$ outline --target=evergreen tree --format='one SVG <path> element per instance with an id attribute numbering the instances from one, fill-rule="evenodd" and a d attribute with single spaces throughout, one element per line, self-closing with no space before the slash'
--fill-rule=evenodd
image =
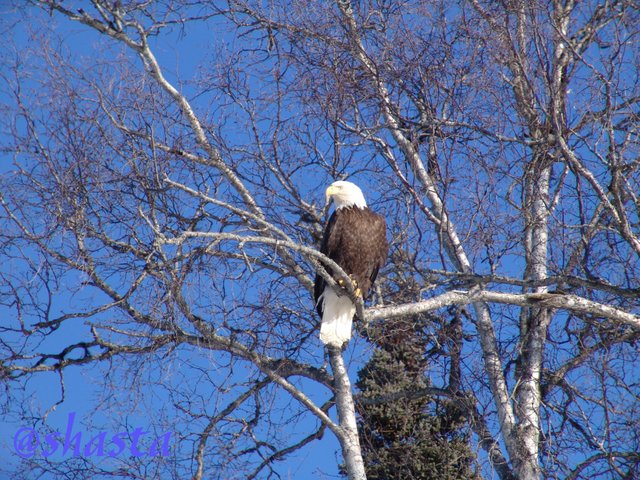
<path id="1" fill-rule="evenodd" d="M 403 393 L 424 391 L 430 384 L 427 376 L 428 364 L 427 356 L 428 336 L 424 328 L 425 318 L 393 321 L 368 330 L 369 340 L 376 344 L 376 348 L 370 360 L 359 373 L 357 384 L 363 401 L 358 404 L 360 440 L 369 480 L 390 480 L 433 479 L 444 480 L 481 478 L 475 472 L 475 457 L 468 444 L 468 435 L 463 428 L 465 421 L 450 402 L 437 401 L 426 395 L 407 395 Z"/>

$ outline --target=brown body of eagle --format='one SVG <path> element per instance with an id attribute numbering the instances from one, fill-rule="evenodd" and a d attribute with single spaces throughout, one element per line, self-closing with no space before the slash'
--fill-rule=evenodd
<path id="1" fill-rule="evenodd" d="M 325 229 L 320 251 L 336 262 L 356 283 L 364 299 L 366 299 L 381 267 L 386 261 L 388 246 L 386 235 L 386 223 L 384 218 L 365 207 L 352 206 L 337 209 L 332 215 Z M 322 276 L 317 273 L 314 288 L 314 296 L 318 314 L 323 317 L 323 303 L 319 300 L 325 289 L 326 283 Z M 327 271 L 338 281 L 337 277 L 328 267 Z"/>

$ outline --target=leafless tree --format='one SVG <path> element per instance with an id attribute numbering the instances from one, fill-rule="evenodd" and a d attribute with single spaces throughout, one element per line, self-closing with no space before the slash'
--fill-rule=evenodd
<path id="1" fill-rule="evenodd" d="M 633 1 L 407 1 L 320 2 L 92 1 L 91 6 L 62 0 L 34 0 L 24 19 L 31 39 L 3 53 L 3 151 L 14 156 L 13 166 L 0 183 L 2 211 L 0 301 L 5 315 L 0 343 L 3 376 L 11 399 L 47 374 L 57 377 L 59 394 L 46 408 L 63 401 L 69 366 L 84 366 L 108 392 L 99 405 L 113 417 L 147 400 L 157 411 L 158 425 L 177 431 L 175 454 L 163 459 L 116 459 L 108 466 L 77 459 L 55 464 L 35 455 L 23 468 L 106 472 L 124 477 L 276 478 L 277 461 L 324 435 L 327 428 L 338 438 L 350 478 L 366 478 L 358 445 L 351 388 L 342 352 L 328 352 L 332 369 L 327 370 L 310 296 L 313 274 L 324 259 L 316 250 L 327 211 L 321 193 L 330 180 L 348 175 L 360 183 L 374 209 L 387 215 L 392 258 L 380 276 L 375 304 L 363 314 L 368 322 L 392 322 L 401 316 L 424 322 L 433 333 L 433 389 L 400 393 L 445 397 L 463 411 L 487 464 L 500 478 L 634 478 L 640 470 L 638 339 L 640 330 L 640 190 L 639 131 L 640 9 Z M 201 31 L 202 64 L 181 72 L 165 45 Z M 99 56 L 72 45 L 29 14 L 38 11 L 61 25 L 74 25 L 85 42 L 100 42 Z M 457 322 L 437 324 L 426 312 L 449 308 Z"/>

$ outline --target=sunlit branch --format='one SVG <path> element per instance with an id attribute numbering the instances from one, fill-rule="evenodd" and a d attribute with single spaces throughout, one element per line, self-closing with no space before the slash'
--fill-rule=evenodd
<path id="1" fill-rule="evenodd" d="M 497 292 L 485 290 L 470 290 L 468 291 L 450 291 L 427 300 L 414 303 L 395 306 L 386 306 L 367 310 L 367 320 L 370 321 L 408 315 L 413 315 L 442 308 L 451 305 L 464 305 L 479 301 L 490 303 L 494 302 L 513 305 L 563 309 L 577 313 L 587 314 L 608 319 L 627 324 L 640 330 L 640 316 L 629 313 L 617 308 L 602 304 L 570 294 L 548 293 L 529 293 L 517 294 Z"/>

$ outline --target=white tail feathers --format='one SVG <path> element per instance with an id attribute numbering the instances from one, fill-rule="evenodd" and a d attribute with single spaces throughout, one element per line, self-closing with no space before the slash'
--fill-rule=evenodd
<path id="1" fill-rule="evenodd" d="M 340 347 L 351 338 L 352 321 L 356 311 L 356 307 L 347 295 L 339 296 L 336 293 L 331 287 L 327 286 L 318 301 L 322 301 L 322 309 L 323 313 L 320 332 L 320 338 L 323 344 Z"/>

